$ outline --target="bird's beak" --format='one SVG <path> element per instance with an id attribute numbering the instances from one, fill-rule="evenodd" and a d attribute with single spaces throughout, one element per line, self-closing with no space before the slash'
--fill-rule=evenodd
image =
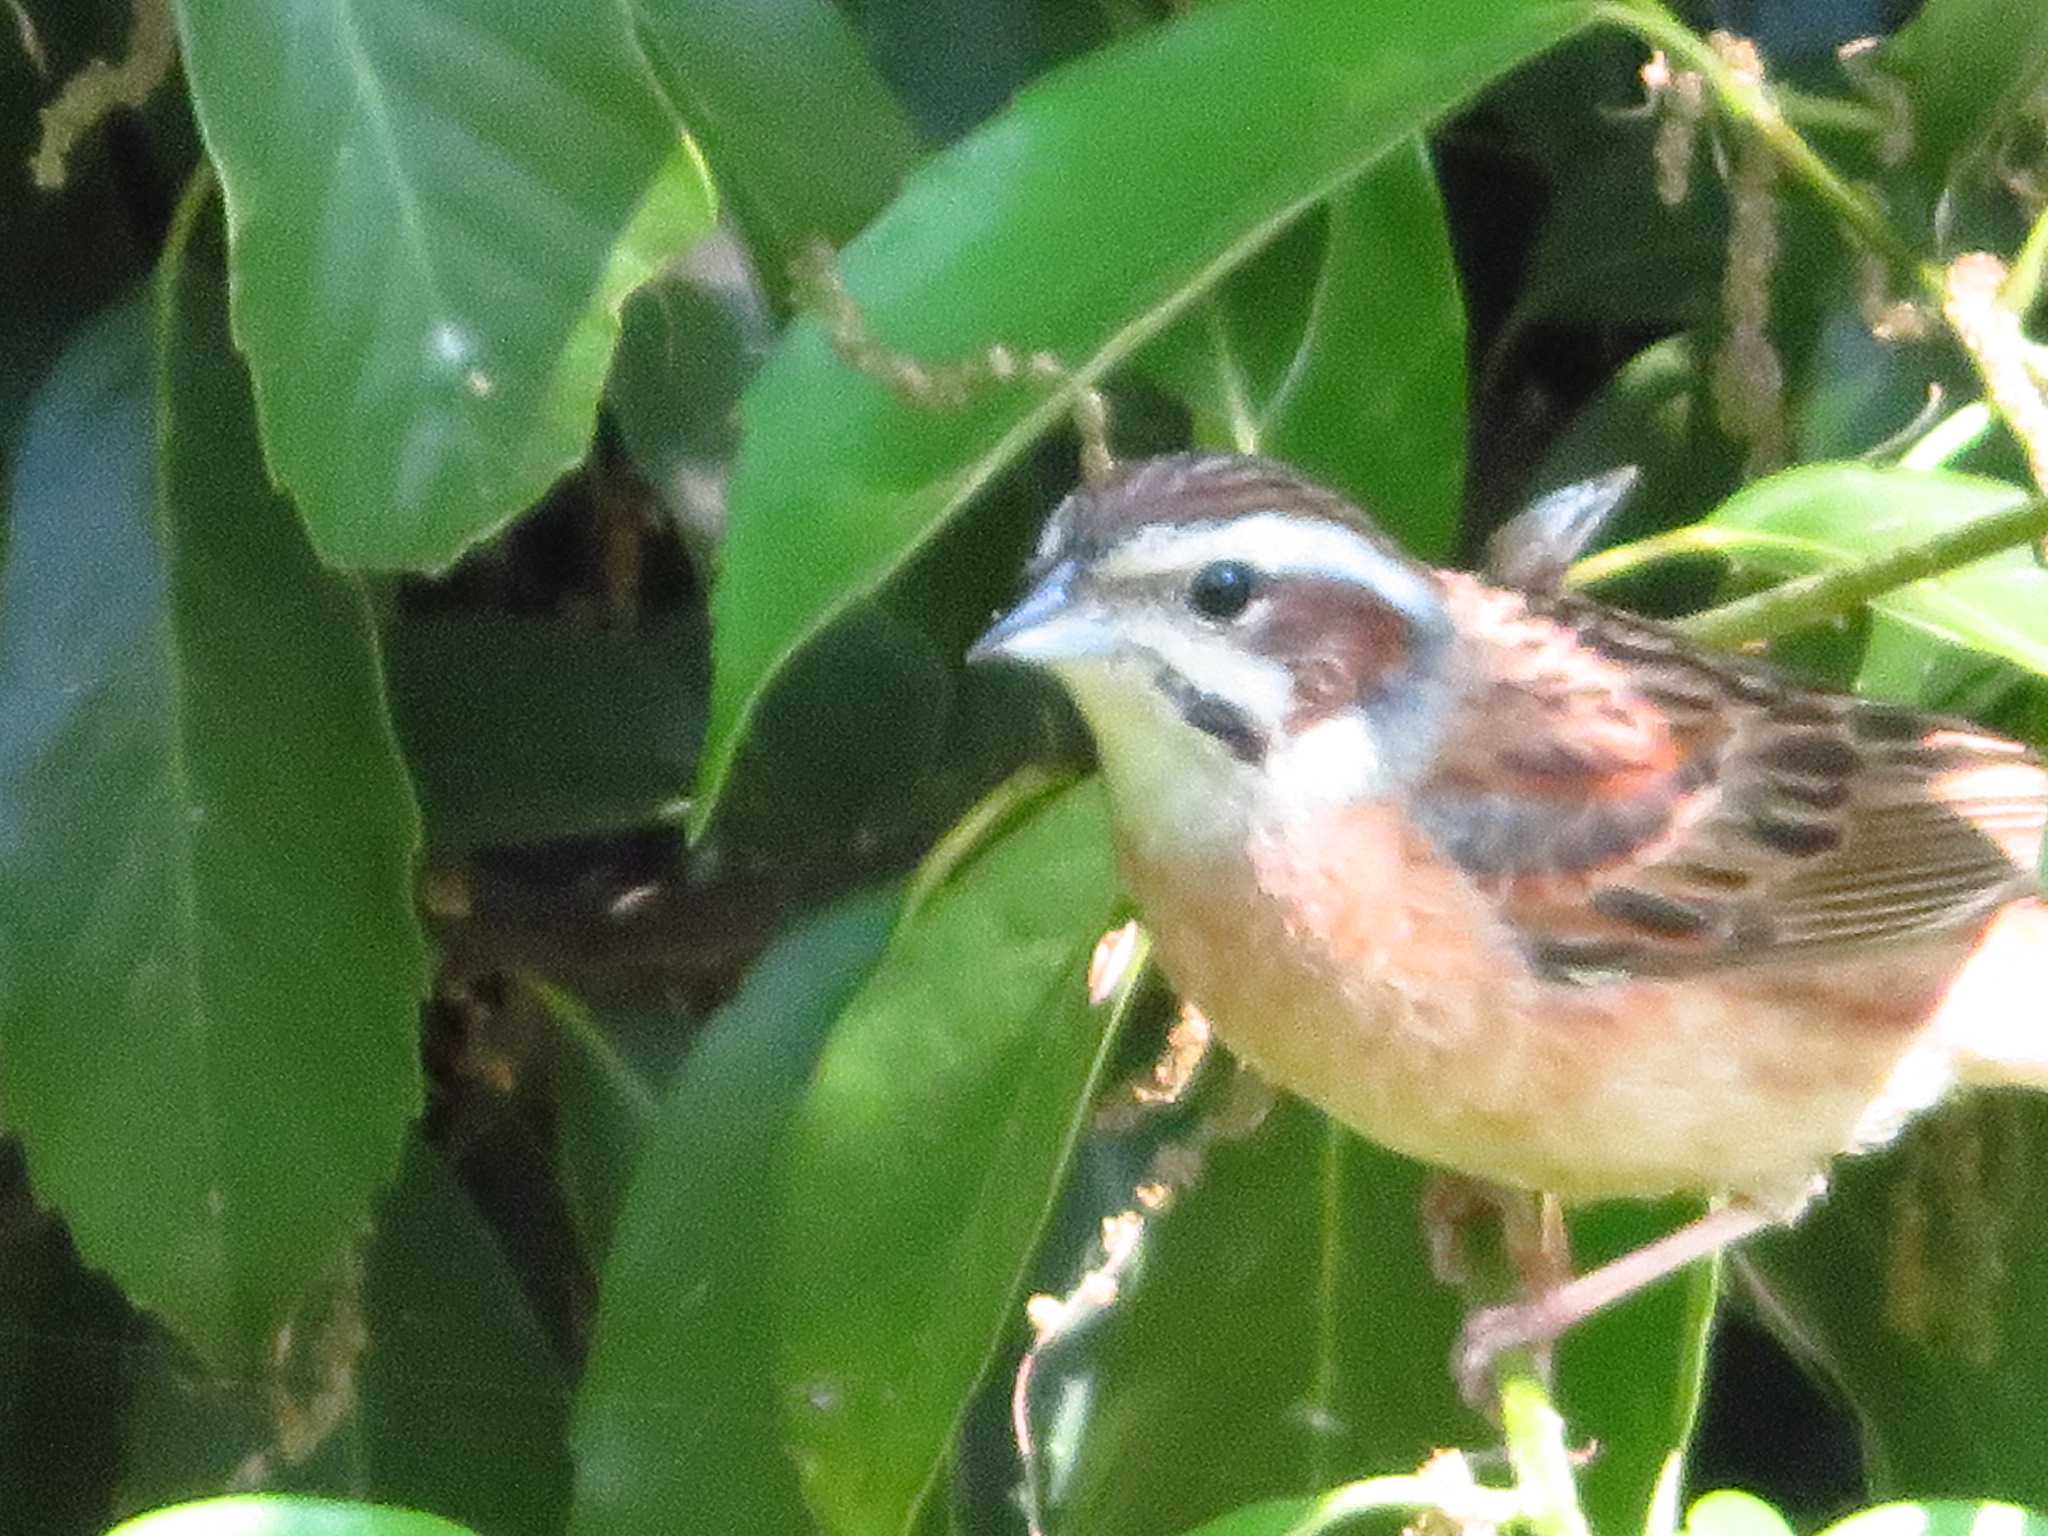
<path id="1" fill-rule="evenodd" d="M 1024 598 L 985 632 L 966 653 L 968 663 L 1005 660 L 1043 666 L 1107 653 L 1111 637 L 1099 620 L 1089 615 L 1074 595 L 1075 566 L 1070 561 L 1052 567 Z"/>

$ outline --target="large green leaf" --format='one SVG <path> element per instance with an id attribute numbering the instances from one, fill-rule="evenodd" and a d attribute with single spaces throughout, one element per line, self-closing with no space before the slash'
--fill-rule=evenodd
<path id="1" fill-rule="evenodd" d="M 1049 1362 L 1037 1394 L 1064 1414 L 1045 1476 L 1053 1532 L 1170 1533 L 1265 1497 L 1314 1494 L 1355 1478 L 1414 1470 L 1438 1446 L 1485 1443 L 1493 1432 L 1459 1403 L 1448 1367 L 1462 1302 L 1428 1272 L 1419 1217 L 1425 1170 L 1359 1139 L 1293 1099 L 1284 1099 L 1249 1143 L 1217 1147 L 1201 1180 L 1153 1225 L 1138 1279 L 1090 1333 Z M 1712 1289 L 1704 1277 L 1657 1289 L 1575 1330 L 1560 1353 L 1559 1401 L 1575 1438 L 1598 1442 L 1602 1454 L 1584 1476 L 1586 1503 L 1598 1529 L 1638 1530 L 1663 1463 L 1689 1435 Z M 1675 1214 L 1611 1205 L 1574 1220 L 1576 1257 L 1585 1266 L 1657 1235 Z"/>
<path id="2" fill-rule="evenodd" d="M 593 1536 L 688 1530 L 742 1534 L 796 1532 L 806 1523 L 794 1469 L 779 1447 L 779 1409 L 772 1377 L 775 1347 L 763 1256 L 772 1249 L 784 1133 L 837 1010 L 881 952 L 897 904 L 893 892 L 851 897 L 789 935 L 763 957 L 737 995 L 698 1041 L 658 1113 L 658 1125 L 633 1182 L 604 1279 L 597 1335 L 575 1412 L 576 1493 L 570 1529 Z"/>
<path id="3" fill-rule="evenodd" d="M 1447 1364 L 1460 1313 L 1456 1294 L 1432 1281 L 1419 1235 L 1420 1168 L 1362 1141 L 1290 1097 L 1277 1105 L 1252 1141 L 1215 1148 L 1201 1180 L 1153 1224 L 1139 1277 L 1091 1334 L 1048 1361 L 1045 1401 L 1087 1405 L 1061 1431 L 1075 1449 L 1051 1452 L 1046 1479 L 1054 1532 L 1172 1533 L 1259 1498 L 1318 1492 L 1358 1476 L 1414 1470 L 1434 1447 L 1489 1438 L 1483 1422 L 1460 1406 Z"/>
<path id="4" fill-rule="evenodd" d="M 379 1205 L 364 1264 L 363 1316 L 371 1347 L 359 1366 L 360 1392 L 352 1422 L 340 1435 L 340 1475 L 314 1484 L 318 1492 L 345 1492 L 440 1513 L 490 1536 L 552 1536 L 561 1530 L 570 1495 L 569 1373 L 556 1356 L 503 1245 L 438 1151 L 415 1136 L 408 1144 L 398 1180 Z"/>
<path id="5" fill-rule="evenodd" d="M 2048 1179 L 2048 1108 L 2033 1094 L 1983 1094 L 1922 1120 L 1886 1154 L 1841 1163 L 1828 1196 L 1793 1230 L 1759 1238 L 1742 1261 L 1770 1301 L 1762 1317 L 1843 1389 L 1864 1427 L 1866 1465 L 1879 1496 L 1992 1497 L 2048 1505 L 2048 1341 L 2034 1321 L 2048 1302 L 2048 1214 L 2035 1194 Z"/>
<path id="6" fill-rule="evenodd" d="M 1821 1536 L 2044 1536 L 2048 1531 L 2048 1518 L 2034 1509 L 2023 1509 L 2013 1504 L 1970 1499 L 1939 1500 L 1929 1499 L 1879 1505 L 1858 1512 L 1828 1526 Z"/>
<path id="7" fill-rule="evenodd" d="M 276 1491 L 364 1499 L 433 1511 L 495 1536 L 554 1536 L 561 1528 L 569 1491 L 567 1380 L 497 1239 L 439 1154 L 416 1135 L 408 1141 L 396 1180 L 379 1200 L 361 1265 L 341 1267 L 324 1309 L 299 1321 L 287 1363 L 262 1375 L 195 1376 L 188 1359 L 157 1336 L 130 1357 L 135 1386 L 115 1508 L 126 1514 L 248 1484 L 252 1465 Z"/>
<path id="8" fill-rule="evenodd" d="M 701 145 L 765 284 L 773 293 L 785 292 L 790 261 L 807 241 L 821 238 L 838 245 L 853 235 L 895 194 L 916 153 L 916 134 L 869 60 L 852 22 L 829 0 L 627 0 L 656 78 Z"/>
<path id="9" fill-rule="evenodd" d="M 0 1117 L 25 1140 L 35 1192 L 64 1213 L 84 1255 L 221 1365 L 258 1362 L 310 1280 L 354 1237 L 420 1103 L 415 1016 L 424 963 L 409 890 L 416 821 L 379 694 L 373 638 L 360 592 L 320 570 L 290 510 L 265 482 L 244 376 L 228 345 L 220 271 L 214 261 L 173 251 L 156 310 L 131 305 L 89 330 L 44 387 L 23 443 L 12 494 L 13 535 L 0 596 L 0 950 Z"/>
<path id="10" fill-rule="evenodd" d="M 1574 1441 L 1599 1447 L 1579 1475 L 1580 1500 L 1596 1532 L 1646 1530 L 1653 1499 L 1670 1462 L 1688 1450 L 1702 1390 L 1708 1334 L 1719 1293 L 1717 1265 L 1698 1265 L 1573 1328 L 1557 1344 L 1557 1405 Z M 1651 1205 L 1619 1201 L 1570 1213 L 1574 1267 L 1582 1271 L 1623 1255 L 1703 1213 L 1698 1202 L 1677 1200 Z"/>
<path id="11" fill-rule="evenodd" d="M 1387 155 L 1322 210 L 1242 267 L 1157 340 L 1140 361 L 1212 416 L 1221 445 L 1273 454 L 1353 496 L 1380 524 L 1425 558 L 1444 559 L 1456 541 L 1465 458 L 1465 320 L 1443 207 L 1430 159 L 1420 143 Z"/>
<path id="12" fill-rule="evenodd" d="M 1598 581 L 1635 571 L 1649 555 L 1692 554 L 1719 558 L 1741 575 L 1798 576 L 1858 562 L 1911 547 L 2027 503 L 2031 492 L 2012 482 L 1959 473 L 1876 467 L 1858 462 L 1831 462 L 1794 468 L 1752 483 L 1728 498 L 1701 522 L 1644 545 L 1606 551 L 1583 562 L 1574 577 Z M 2013 546 L 1963 566 L 1883 592 L 1871 604 L 1879 629 L 1893 625 L 1924 645 L 1981 652 L 2039 675 L 2048 675 L 2048 574 L 2023 546 Z"/>
<path id="13" fill-rule="evenodd" d="M 1587 21 L 1591 7 L 1577 0 L 1401 0 L 1363 10 L 1345 0 L 1239 0 L 1200 9 L 1066 67 L 1021 94 L 1011 110 L 920 170 L 902 196 L 845 254 L 845 280 L 882 339 L 921 357 L 946 358 L 1000 343 L 1052 351 L 1090 379 L 1102 375 L 1292 221 L 1486 82 Z M 799 323 L 749 394 L 722 579 L 715 595 L 715 683 L 697 825 L 707 820 L 764 691 L 801 644 L 895 573 L 1063 411 L 1060 400 L 1026 387 L 997 392 L 978 406 L 938 415 L 902 403 L 834 358 L 817 323 Z"/>
<path id="14" fill-rule="evenodd" d="M 1419 142 L 1394 150 L 1329 206 L 1328 246 L 1311 316 L 1289 375 L 1273 401 L 1261 448 L 1360 497 L 1380 522 L 1426 559 L 1445 559 L 1456 541 L 1466 458 L 1466 325 L 1445 213 L 1430 157 Z"/>
<path id="15" fill-rule="evenodd" d="M 1101 786 L 1089 780 L 1035 807 L 907 913 L 881 965 L 842 1014 L 792 1132 L 781 1243 L 765 1280 L 778 1306 L 784 1425 L 811 1509 L 833 1533 L 907 1532 L 928 1512 L 968 1400 L 1003 1335 L 1019 1321 L 1021 1280 L 1103 1066 L 1110 1035 L 1106 1011 L 1088 1007 L 1084 978 L 1091 950 L 1117 908 Z"/>
<path id="16" fill-rule="evenodd" d="M 356 0 L 348 5 L 249 8 L 229 0 L 177 0 L 183 56 L 194 103 L 230 209 L 235 334 L 254 372 L 265 449 L 275 478 L 294 495 L 324 559 L 369 568 L 439 568 L 524 508 L 586 452 L 624 296 L 713 221 L 712 198 L 701 162 L 656 94 L 623 6 L 556 9 L 472 0 Z"/>

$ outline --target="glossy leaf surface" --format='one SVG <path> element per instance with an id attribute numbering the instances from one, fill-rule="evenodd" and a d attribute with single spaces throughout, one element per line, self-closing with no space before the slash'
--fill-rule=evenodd
<path id="1" fill-rule="evenodd" d="M 1051 351 L 1088 378 L 1114 366 L 1297 217 L 1492 78 L 1584 23 L 1590 8 L 1571 0 L 1405 0 L 1363 11 L 1343 0 L 1276 0 L 1205 7 L 1078 61 L 1024 91 L 1010 111 L 919 170 L 897 202 L 844 254 L 844 278 L 877 334 L 893 347 L 935 360 L 977 352 L 993 343 Z M 800 322 L 749 394 L 722 580 L 715 597 L 716 676 L 697 824 L 707 820 L 762 692 L 801 644 L 896 572 L 1063 411 L 1062 402 L 1033 387 L 1008 388 L 958 412 L 919 411 L 852 373 L 831 353 L 817 324 Z"/>
<path id="2" fill-rule="evenodd" d="M 694 1045 L 678 1080 L 660 1104 L 651 1141 L 634 1177 L 605 1276 L 597 1338 L 577 1400 L 574 1437 L 578 1481 L 570 1530 L 594 1536 L 668 1533 L 684 1520 L 691 1528 L 736 1532 L 795 1531 L 806 1523 L 795 1470 L 780 1448 L 779 1406 L 772 1375 L 775 1346 L 763 1263 L 774 1242 L 784 1136 L 830 1026 L 847 998 L 882 952 L 898 902 L 893 891 L 849 898 L 786 936 L 758 963 L 741 990 Z"/>
<path id="3" fill-rule="evenodd" d="M 1047 1427 L 1049 1530 L 1172 1533 L 1264 1496 L 1316 1494 L 1357 1478 L 1416 1469 L 1438 1446 L 1483 1444 L 1490 1430 L 1458 1402 L 1448 1364 L 1464 1301 L 1430 1274 L 1419 1217 L 1426 1170 L 1358 1139 L 1294 1099 L 1283 1099 L 1247 1142 L 1215 1146 L 1201 1179 L 1153 1224 L 1136 1282 L 1090 1332 L 1049 1361 L 1037 1397 L 1063 1405 L 1064 1423 Z M 1577 1329 L 1561 1350 L 1557 1396 L 1575 1434 L 1599 1441 L 1603 1455 L 1581 1475 L 1583 1499 L 1597 1529 L 1639 1529 L 1664 1460 L 1686 1442 L 1712 1289 L 1689 1280 L 1660 1288 Z M 1683 1214 L 1611 1205 L 1580 1214 L 1573 1222 L 1575 1259 L 1582 1268 L 1651 1238 Z"/>
<path id="4" fill-rule="evenodd" d="M 1797 468 L 1758 482 L 1729 499 L 1709 517 L 1705 528 L 1713 546 L 1735 559 L 1786 575 L 1850 562 L 1919 542 L 2026 501 L 2028 491 L 2010 483 L 1954 473 L 1880 469 L 1850 462 Z M 2048 574 L 2023 547 L 2014 547 L 1959 569 L 1888 592 L 1872 605 L 1879 613 L 1943 643 L 1984 651 L 2036 673 L 2048 674 Z"/>
<path id="5" fill-rule="evenodd" d="M 2048 1219 L 2034 1193 L 2048 1177 L 2048 1110 L 2035 1095 L 1983 1093 L 1920 1121 L 1883 1155 L 1840 1163 L 1828 1196 L 1795 1230 L 1760 1237 L 1744 1261 L 1772 1299 L 1763 1320 L 1783 1325 L 1790 1343 L 1840 1386 L 1863 1425 L 1873 1491 L 1883 1495 L 1998 1497 L 2038 1506 L 2048 1503 L 2048 1470 L 2038 1452 L 2048 1434 L 2048 1343 L 2031 1321 L 2048 1289 Z"/>
<path id="6" fill-rule="evenodd" d="M 475 1536 L 467 1528 L 429 1514 L 360 1503 L 282 1495 L 241 1495 L 203 1501 L 154 1512 L 120 1524 L 109 1536 Z"/>
<path id="7" fill-rule="evenodd" d="M 260 1360 L 306 1285 L 355 1234 L 420 1102 L 415 1026 L 424 962 L 409 891 L 416 822 L 380 698 L 373 639 L 361 594 L 319 567 L 289 507 L 268 487 L 254 435 L 246 381 L 228 346 L 219 272 L 199 251 L 170 265 L 159 311 L 133 305 L 95 326 L 46 385 L 16 472 L 13 537 L 0 597 L 0 707 L 12 724 L 0 741 L 0 1117 L 25 1139 L 35 1193 L 64 1213 L 84 1255 L 219 1365 Z"/>
<path id="8" fill-rule="evenodd" d="M 704 165 L 652 88 L 624 8 L 562 11 L 475 0 L 376 0 L 339 7 L 248 8 L 227 0 L 180 0 L 180 33 L 193 102 L 226 193 L 234 270 L 234 333 L 253 370 L 268 465 L 297 502 L 322 558 L 358 568 L 440 568 L 528 505 L 585 454 L 625 295 L 714 221 Z"/>
<path id="9" fill-rule="evenodd" d="M 767 1277 L 777 1308 L 784 1430 L 814 1513 L 834 1533 L 910 1531 L 942 1473 L 967 1401 L 1002 1336 L 1017 1322 L 1023 1271 L 1045 1221 L 1104 1062 L 1109 1012 L 1086 1003 L 1087 960 L 1117 907 L 1100 786 L 1090 780 L 1034 805 L 909 909 L 878 968 L 840 1016 L 792 1133 L 777 1261 Z"/>
<path id="10" fill-rule="evenodd" d="M 1465 457 L 1465 321 L 1443 208 L 1429 156 L 1417 144 L 1395 150 L 1194 306 L 1139 360 L 1212 416 L 1217 446 L 1271 454 L 1349 494 L 1410 549 L 1430 560 L 1447 557 L 1456 535 Z"/>
<path id="11" fill-rule="evenodd" d="M 897 191 L 917 152 L 916 135 L 868 57 L 862 37 L 832 0 L 631 0 L 630 9 L 654 76 L 703 149 L 765 286 L 778 295 L 786 289 L 790 262 L 810 239 L 841 245 L 869 221 Z"/>
<path id="12" fill-rule="evenodd" d="M 1928 1500 L 1883 1504 L 1854 1514 L 1827 1527 L 1821 1536 L 2041 1536 L 2048 1531 L 2048 1518 L 2033 1509 L 2024 1509 L 2010 1503 L 1969 1500 Z"/>
<path id="13" fill-rule="evenodd" d="M 1792 1536 L 1792 1529 L 1781 1514 L 1760 1498 L 1735 1490 L 1720 1490 L 1699 1498 L 1688 1508 L 1684 1529 L 1687 1536 Z"/>

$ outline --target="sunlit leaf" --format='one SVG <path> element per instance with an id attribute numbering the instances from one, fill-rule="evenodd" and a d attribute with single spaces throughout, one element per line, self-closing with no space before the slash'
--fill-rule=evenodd
<path id="1" fill-rule="evenodd" d="M 1796 574 L 1851 562 L 1917 543 L 2028 501 L 2029 491 L 2011 483 L 1946 472 L 1883 469 L 1856 463 L 1833 463 L 1800 467 L 1755 483 L 1724 502 L 1706 521 L 1713 548 L 1729 558 L 1779 574 Z M 2048 674 L 2048 574 L 2025 547 L 2015 547 L 1958 569 L 1887 592 L 1872 604 L 1879 613 L 1945 644 L 1984 651 L 2036 673 Z"/>
<path id="2" fill-rule="evenodd" d="M 362 1503 L 281 1495 L 243 1495 L 201 1501 L 150 1513 L 122 1523 L 108 1536 L 475 1536 L 468 1528 L 429 1514 Z"/>
<path id="3" fill-rule="evenodd" d="M 1002 1336 L 1018 1321 L 1022 1278 L 1104 1064 L 1110 1013 L 1086 1002 L 1086 962 L 1117 907 L 1100 786 L 1092 780 L 1032 807 L 908 912 L 879 967 L 840 1016 L 791 1135 L 786 1203 L 775 1260 L 764 1277 L 777 1303 L 784 1428 L 811 1507 L 831 1532 L 907 1532 L 939 1481 L 964 1409 Z"/>
<path id="4" fill-rule="evenodd" d="M 0 603 L 0 915 L 0 1118 L 23 1137 L 36 1196 L 63 1212 L 85 1256 L 218 1364 L 255 1363 L 310 1283 L 354 1237 L 421 1101 L 415 1016 L 424 960 L 409 888 L 417 823 L 380 698 L 373 636 L 360 592 L 320 569 L 289 508 L 267 485 L 255 440 L 246 380 L 227 343 L 221 275 L 205 241 L 170 258 L 157 310 L 131 306 L 94 327 L 44 388 L 13 485 L 13 532 Z"/>
<path id="5" fill-rule="evenodd" d="M 856 896 L 791 932 L 761 959 L 739 992 L 694 1045 L 679 1079 L 658 1108 L 658 1126 L 638 1167 L 604 1279 L 596 1342 L 577 1400 L 574 1436 L 577 1475 L 571 1530 L 593 1536 L 661 1535 L 679 1528 L 737 1532 L 800 1531 L 805 1519 L 794 1468 L 779 1448 L 779 1407 L 773 1380 L 775 1347 L 764 1266 L 773 1243 L 783 1137 L 838 1008 L 881 953 L 898 902 L 893 891 Z"/>
<path id="6" fill-rule="evenodd" d="M 870 62 L 852 21 L 830 0 L 628 0 L 655 78 L 703 148 L 721 193 L 734 215 L 764 286 L 777 295 L 787 288 L 790 261 L 811 239 L 840 244 L 855 234 L 896 193 L 916 154 L 916 138 L 907 118 Z"/>
<path id="7" fill-rule="evenodd" d="M 623 6 L 556 11 L 484 0 L 361 0 L 341 7 L 246 7 L 227 0 L 180 0 L 182 62 L 229 209 L 235 337 L 251 363 L 269 468 L 295 499 L 323 558 L 359 568 L 439 568 L 523 509 L 585 454 L 625 295 L 713 222 L 713 202 L 702 162 L 654 91 Z"/>
<path id="8" fill-rule="evenodd" d="M 1419 146 L 1391 153 L 1316 214 L 1231 276 L 1156 342 L 1140 363 L 1205 406 L 1214 418 L 1220 445 L 1279 457 L 1354 497 L 1385 528 L 1424 558 L 1444 559 L 1456 538 L 1465 456 L 1465 323 L 1447 225 L 1429 156 Z"/>

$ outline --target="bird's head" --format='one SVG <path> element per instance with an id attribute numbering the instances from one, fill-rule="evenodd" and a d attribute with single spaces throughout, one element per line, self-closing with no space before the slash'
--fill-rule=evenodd
<path id="1" fill-rule="evenodd" d="M 1185 454 L 1139 462 L 1105 484 L 1078 490 L 1054 513 L 1033 566 L 1030 590 L 976 643 L 970 659 L 1004 659 L 1048 668 L 1074 697 L 1094 734 L 1111 786 L 1128 814 L 1136 801 L 1157 798 L 1156 813 L 1190 819 L 1190 804 L 1272 812 L 1395 796 L 1428 771 L 1456 686 L 1457 640 L 1437 577 L 1401 551 L 1344 499 L 1277 463 L 1245 456 Z"/>

